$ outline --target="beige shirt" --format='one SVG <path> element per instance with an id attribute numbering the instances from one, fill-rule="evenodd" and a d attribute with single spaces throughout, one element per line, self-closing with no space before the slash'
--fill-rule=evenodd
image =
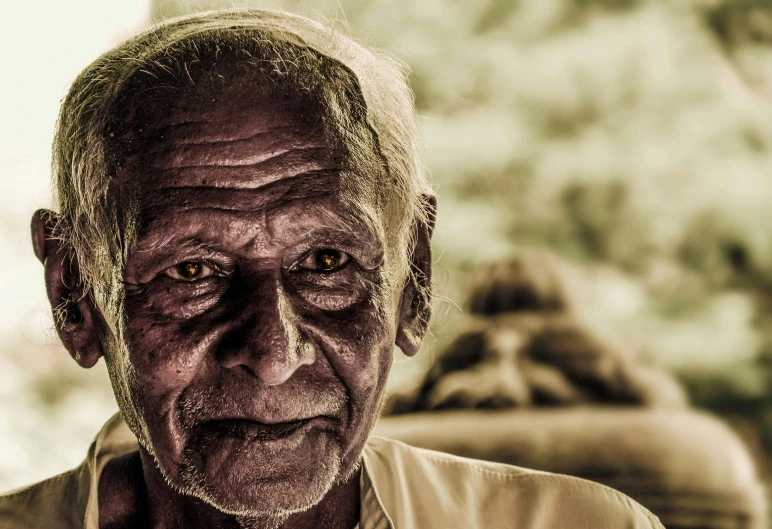
<path id="1" fill-rule="evenodd" d="M 364 450 L 361 477 L 361 509 L 359 529 L 489 529 L 493 528 L 530 529 L 663 529 L 657 518 L 630 498 L 608 487 L 578 478 L 529 470 L 513 466 L 470 459 L 412 447 L 397 441 L 371 436 Z M 77 468 L 44 481 L 0 496 L 0 529 L 98 529 L 98 481 L 103 468 L 111 459 L 137 450 L 137 441 L 117 414 L 107 422 L 90 447 L 87 458 Z"/>

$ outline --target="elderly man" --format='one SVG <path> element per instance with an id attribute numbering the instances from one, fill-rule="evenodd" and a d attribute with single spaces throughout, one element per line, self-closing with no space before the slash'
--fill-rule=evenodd
<path id="1" fill-rule="evenodd" d="M 72 471 L 0 497 L 0 528 L 353 528 L 661 528 L 653 515 L 620 493 L 586 481 L 436 453 L 369 436 L 380 411 L 395 344 L 408 356 L 416 354 L 430 318 L 431 238 L 436 201 L 423 176 L 411 94 L 399 65 L 327 28 L 295 15 L 261 11 L 236 11 L 192 16 L 154 27 L 100 57 L 77 78 L 63 104 L 54 145 L 54 176 L 60 212 L 38 210 L 31 221 L 34 250 L 44 266 L 47 289 L 60 339 L 78 364 L 88 369 L 104 356 L 121 413 L 102 427 L 83 464 Z"/>

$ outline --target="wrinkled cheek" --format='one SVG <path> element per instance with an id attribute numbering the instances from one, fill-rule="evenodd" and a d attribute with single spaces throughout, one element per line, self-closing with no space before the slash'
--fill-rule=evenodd
<path id="1" fill-rule="evenodd" d="M 129 381 L 132 400 L 138 408 L 138 412 L 145 427 L 147 440 L 153 445 L 153 451 L 160 458 L 159 462 L 168 473 L 174 471 L 173 461 L 177 460 L 184 447 L 184 432 L 177 413 L 177 404 L 182 393 L 191 384 L 200 368 L 202 338 L 193 333 L 181 332 L 176 325 L 166 325 L 136 318 L 127 328 L 127 341 L 129 360 L 132 365 L 132 375 Z"/>
<path id="2" fill-rule="evenodd" d="M 192 337 L 180 333 L 176 326 L 160 325 L 155 323 L 138 321 L 132 325 L 127 334 L 130 361 L 134 367 L 137 380 L 146 390 L 156 392 L 183 386 L 189 381 L 196 368 L 196 343 Z"/>
<path id="3" fill-rule="evenodd" d="M 357 352 L 349 357 L 342 355 L 334 355 L 330 360 L 347 389 L 350 400 L 351 421 L 348 431 L 348 446 L 346 447 L 344 459 L 349 465 L 359 458 L 360 453 L 376 422 L 380 404 L 385 393 L 386 384 L 393 354 L 393 347 L 382 328 L 378 331 L 363 337 L 362 341 L 357 341 Z"/>
<path id="4" fill-rule="evenodd" d="M 333 311 L 313 311 L 298 314 L 299 319 L 308 329 L 312 329 L 312 337 L 319 343 L 331 365 L 346 386 L 349 391 L 353 404 L 365 407 L 367 402 L 378 398 L 378 393 L 385 385 L 385 379 L 390 369 L 396 335 L 396 320 L 394 316 L 395 299 L 386 294 L 392 291 L 382 286 L 384 283 L 382 279 L 371 284 L 366 295 L 361 295 L 361 300 L 345 310 Z"/>
<path id="5" fill-rule="evenodd" d="M 392 344 L 386 342 L 377 352 L 377 361 L 373 371 L 373 377 L 363 386 L 363 390 L 369 397 L 370 401 L 377 405 L 380 398 L 385 391 L 385 389 L 392 363 L 394 349 Z"/>
<path id="6" fill-rule="evenodd" d="M 362 311 L 345 318 L 324 318 L 314 324 L 319 333 L 318 338 L 329 362 L 348 389 L 352 403 L 360 408 L 369 409 L 371 401 L 377 400 L 378 394 L 385 385 L 393 354 L 393 345 L 396 333 L 393 322 L 386 321 L 374 311 Z"/>

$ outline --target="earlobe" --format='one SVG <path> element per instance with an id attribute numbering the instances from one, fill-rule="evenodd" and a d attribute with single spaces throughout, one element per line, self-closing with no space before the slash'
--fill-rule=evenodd
<path id="1" fill-rule="evenodd" d="M 33 247 L 36 257 L 43 263 L 47 294 L 51 306 L 57 333 L 65 347 L 78 364 L 85 368 L 91 368 L 103 354 L 97 325 L 98 311 L 89 294 L 83 291 L 77 262 L 56 233 L 57 214 L 51 211 L 42 209 L 34 212 L 31 224 L 31 232 Z"/>
<path id="2" fill-rule="evenodd" d="M 92 368 L 103 354 L 100 337 L 95 320 L 96 307 L 90 297 L 74 290 L 74 295 L 61 301 L 59 306 L 54 309 L 54 319 L 58 334 L 63 344 L 73 358 L 81 367 Z"/>
<path id="3" fill-rule="evenodd" d="M 33 248 L 35 255 L 41 263 L 45 264 L 46 236 L 47 231 L 52 231 L 53 227 L 51 220 L 52 211 L 44 209 L 38 209 L 33 215 L 31 226 L 31 232 Z"/>
<path id="4" fill-rule="evenodd" d="M 428 328 L 431 313 L 430 309 L 425 317 L 418 316 L 402 322 L 399 327 L 395 343 L 406 356 L 414 356 L 418 353 Z"/>
<path id="5" fill-rule="evenodd" d="M 436 197 L 425 194 L 422 198 L 426 214 L 426 220 L 419 220 L 416 224 L 414 234 L 415 243 L 410 254 L 410 261 L 411 272 L 404 288 L 400 308 L 399 325 L 395 342 L 405 355 L 413 356 L 417 353 L 426 334 L 431 317 L 431 283 L 432 273 L 431 250 L 431 237 L 433 232 L 436 213 Z"/>

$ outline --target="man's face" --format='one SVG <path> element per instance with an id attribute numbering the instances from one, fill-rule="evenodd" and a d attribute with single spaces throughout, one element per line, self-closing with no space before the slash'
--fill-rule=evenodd
<path id="1" fill-rule="evenodd" d="M 142 426 L 138 435 L 171 484 L 231 513 L 271 513 L 303 509 L 318 502 L 334 483 L 353 473 L 378 411 L 391 363 L 401 290 L 391 283 L 385 270 L 386 251 L 378 237 L 358 221 L 343 199 L 342 186 L 350 196 L 353 182 L 342 175 L 345 152 L 293 102 L 276 98 L 259 100 L 239 87 L 214 91 L 205 88 L 179 102 L 173 111 L 139 130 L 150 146 L 125 164 L 118 182 L 134 186 L 140 201 L 138 242 L 125 267 L 125 356 L 112 359 L 111 371 L 127 374 L 130 408 L 122 410 Z"/>

